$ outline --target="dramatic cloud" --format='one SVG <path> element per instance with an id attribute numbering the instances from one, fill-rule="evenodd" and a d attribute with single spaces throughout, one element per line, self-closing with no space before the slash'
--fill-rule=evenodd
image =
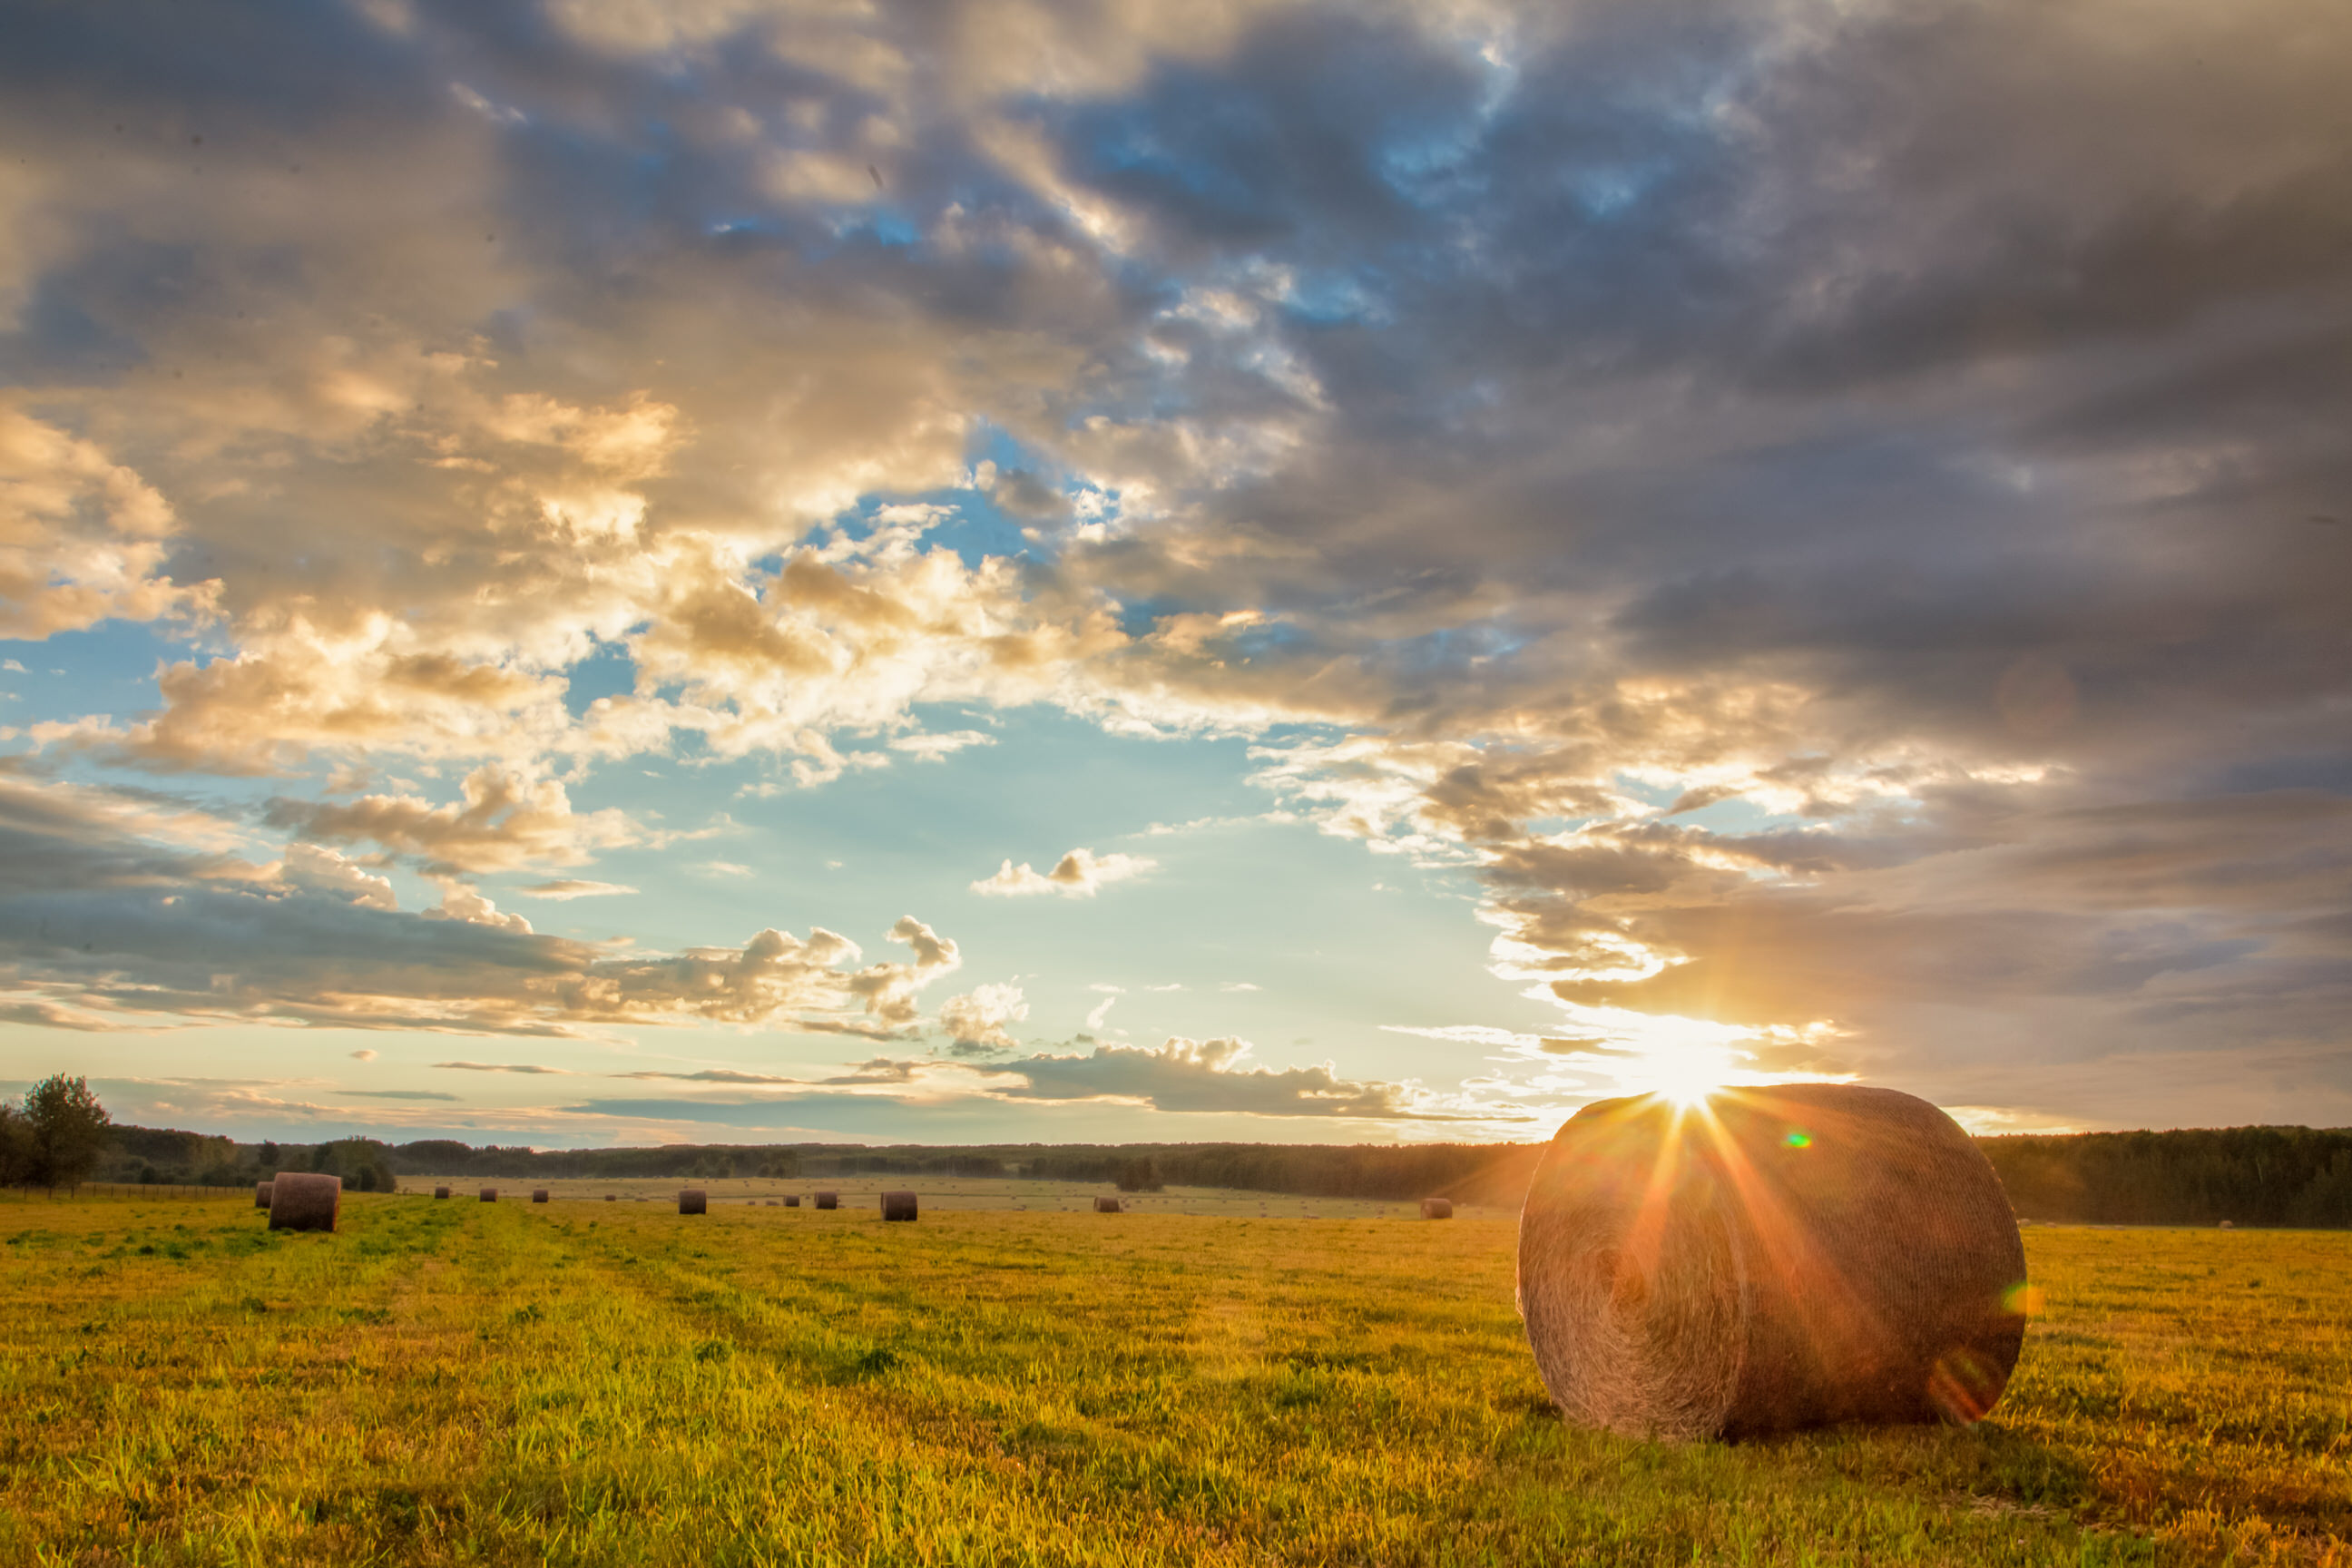
<path id="1" fill-rule="evenodd" d="M 1158 865 L 1153 859 L 1115 852 L 1100 858 L 1086 847 L 1070 850 L 1046 873 L 1040 875 L 1026 861 L 1016 867 L 1007 858 L 995 875 L 971 883 L 971 890 L 986 895 L 1009 897 L 1059 894 L 1089 898 L 1102 886 L 1142 874 Z"/>
<path id="2" fill-rule="evenodd" d="M 677 892 L 765 892 L 760 850 L 671 866 L 658 816 L 596 792 L 658 760 L 767 805 L 834 802 L 882 777 L 938 787 L 897 829 L 951 867 L 1002 851 L 952 805 L 961 771 L 1019 782 L 1004 710 L 1041 705 L 1124 742 L 1241 741 L 1274 807 L 1160 799 L 1055 833 L 1182 836 L 1153 901 L 1186 850 L 1297 818 L 1478 893 L 1498 975 L 1560 1020 L 1514 1037 L 1711 1042 L 1752 1072 L 1851 1071 L 2002 1115 L 2101 1122 L 2097 1070 L 2163 1086 L 2145 1117 L 2305 1119 L 2352 1091 L 2342 803 L 2352 795 L 2352 15 L 2303 3 L 1584 4 L 833 5 L 566 0 L 258 11 L 44 6 L 14 19 L 0 91 L 0 637 L 46 675 L 8 694 L 0 965 L 11 1028 L 236 1020 L 553 1034 L 655 1021 L 909 1037 L 956 948 L 920 927 L 911 960 L 874 964 L 826 930 L 657 955 L 541 934 L 500 904 L 622 890 L 554 873 L 616 859 L 656 931 Z M 1044 871 L 1007 859 L 978 893 L 1086 896 L 1154 862 L 1076 849 Z M 1265 1073 L 1102 1046 L 1081 1070 L 1260 1092 Z M 1004 1049 L 1016 1013 L 982 986 L 935 1015 L 958 1047 Z M 1468 1067 L 1492 1041 L 1423 1035 L 1433 1064 Z"/>
<path id="3" fill-rule="evenodd" d="M 915 993 L 961 963 L 955 942 L 907 916 L 888 934 L 912 950 L 913 962 L 863 964 L 856 944 L 820 927 L 804 940 L 765 930 L 740 949 L 698 948 L 669 955 L 613 955 L 598 945 L 538 935 L 468 889 L 450 884 L 439 908 L 413 915 L 390 907 L 377 879 L 350 875 L 321 850 L 305 873 L 171 847 L 159 835 L 192 831 L 185 817 L 122 794 L 30 783 L 0 771 L 0 995 L 38 990 L 42 1004 L 148 1019 L 250 1020 L 395 1030 L 569 1036 L 596 1025 L 704 1021 L 750 1024 L 790 1020 L 807 1029 L 887 1037 L 910 1029 L 920 1018 Z"/>

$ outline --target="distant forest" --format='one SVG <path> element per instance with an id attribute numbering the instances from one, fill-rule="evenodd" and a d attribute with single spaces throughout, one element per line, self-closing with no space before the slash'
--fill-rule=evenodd
<path id="1" fill-rule="evenodd" d="M 242 1142 L 191 1132 L 118 1126 L 115 1145 L 96 1175 L 103 1181 L 245 1184 L 283 1169 L 339 1173 L 357 1191 L 392 1190 L 405 1177 L 683 1178 L 709 1177 L 849 1178 L 865 1175 L 1055 1179 L 1148 1190 L 1171 1185 L 1245 1189 L 1297 1195 L 1403 1199 L 1442 1195 L 1473 1203 L 1516 1205 L 1542 1151 L 1542 1144 L 1307 1145 L 1227 1143 L 941 1147 L 831 1145 L 695 1145 L 538 1152 L 436 1140 L 394 1145 L 359 1137 L 313 1145 Z M 1979 1140 L 2024 1220 L 2352 1228 L 2352 1130 L 2252 1127 L 2224 1130 L 1985 1137 Z"/>

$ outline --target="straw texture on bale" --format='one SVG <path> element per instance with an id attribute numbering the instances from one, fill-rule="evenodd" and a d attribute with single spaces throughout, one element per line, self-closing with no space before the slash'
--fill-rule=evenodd
<path id="1" fill-rule="evenodd" d="M 684 1189 L 679 1192 L 677 1202 L 677 1212 L 681 1215 L 702 1215 L 707 1212 L 708 1199 L 706 1189 Z"/>
<path id="2" fill-rule="evenodd" d="M 255 1197 L 255 1206 L 258 1209 L 266 1210 L 270 1206 L 274 1184 L 270 1182 L 257 1183 Z"/>
<path id="3" fill-rule="evenodd" d="M 814 1194 L 814 1207 L 821 1210 L 830 1210 L 838 1208 L 838 1193 L 821 1191 Z"/>
<path id="4" fill-rule="evenodd" d="M 334 1232 L 338 1224 L 341 1178 L 329 1174 L 282 1173 L 272 1180 L 268 1229 Z"/>
<path id="5" fill-rule="evenodd" d="M 801 1198 L 797 1195 L 788 1195 L 782 1201 L 784 1206 L 793 1207 L 797 1207 L 801 1205 Z"/>
<path id="6" fill-rule="evenodd" d="M 550 1191 L 546 1189 L 534 1189 L 531 1195 L 531 1203 L 536 1204 L 545 1204 L 550 1202 Z"/>
<path id="7" fill-rule="evenodd" d="M 495 1203 L 498 1199 L 498 1188 L 486 1186 L 479 1190 L 479 1201 L 486 1203 Z"/>
<path id="8" fill-rule="evenodd" d="M 1549 1393 L 1570 1422 L 1628 1435 L 1666 1437 L 1740 1436 L 1838 1423 L 1974 1422 L 1992 1408 L 2013 1370 L 2024 1335 L 2022 1239 L 1996 1173 L 1963 1131 L 1934 1105 L 1892 1089 L 1819 1084 L 1717 1092 L 1703 1109 L 1684 1112 L 1654 1096 L 1588 1105 L 1559 1131 L 1533 1175 L 1519 1228 L 1518 1299 L 1530 1345 Z"/>
<path id="9" fill-rule="evenodd" d="M 918 1216 L 918 1198 L 916 1193 L 906 1191 L 884 1192 L 880 1196 L 881 1217 L 886 1221 L 915 1221 Z"/>
<path id="10" fill-rule="evenodd" d="M 452 1195 L 452 1188 L 444 1185 L 436 1187 L 434 1194 L 435 1199 L 449 1199 Z"/>
<path id="11" fill-rule="evenodd" d="M 1121 1200 L 1116 1196 L 1103 1195 L 1097 1195 L 1094 1200 L 1094 1210 L 1097 1213 L 1118 1213 L 1123 1212 Z"/>
<path id="12" fill-rule="evenodd" d="M 1426 1198 L 1421 1201 L 1421 1215 L 1426 1220 L 1450 1219 L 1453 1215 L 1453 1205 L 1451 1200 L 1444 1198 Z"/>

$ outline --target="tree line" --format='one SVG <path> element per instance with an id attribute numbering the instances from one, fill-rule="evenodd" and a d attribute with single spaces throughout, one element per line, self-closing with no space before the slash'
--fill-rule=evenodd
<path id="1" fill-rule="evenodd" d="M 1024 1178 L 1110 1184 L 1127 1191 L 1155 1191 L 1168 1185 L 1252 1190 L 1303 1196 L 1407 1200 L 1436 1195 L 1496 1205 L 1518 1202 L 1544 1144 L 1349 1145 L 1204 1143 L 955 1146 L 698 1145 L 545 1151 L 433 1139 L 396 1144 L 358 1136 L 310 1144 L 242 1143 L 215 1134 L 114 1125 L 83 1079 L 60 1074 L 37 1084 L 17 1102 L 0 1101 L 0 1184 L 56 1188 L 91 1179 L 238 1185 L 286 1170 L 336 1173 L 354 1191 L 392 1191 L 404 1176 L 630 1178 Z M 2060 1222 L 2352 1227 L 2352 1129 L 2250 1127 L 2222 1130 L 1990 1136 L 1978 1139 L 2021 1218 Z"/>

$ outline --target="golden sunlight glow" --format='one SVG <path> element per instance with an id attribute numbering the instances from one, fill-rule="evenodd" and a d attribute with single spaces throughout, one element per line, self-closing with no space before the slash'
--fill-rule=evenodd
<path id="1" fill-rule="evenodd" d="M 1656 1043 L 1650 1047 L 1626 1074 L 1628 1085 L 1657 1095 L 1682 1108 L 1694 1108 L 1703 1103 L 1711 1093 L 1725 1086 L 1737 1070 L 1730 1053 L 1717 1046 Z"/>

